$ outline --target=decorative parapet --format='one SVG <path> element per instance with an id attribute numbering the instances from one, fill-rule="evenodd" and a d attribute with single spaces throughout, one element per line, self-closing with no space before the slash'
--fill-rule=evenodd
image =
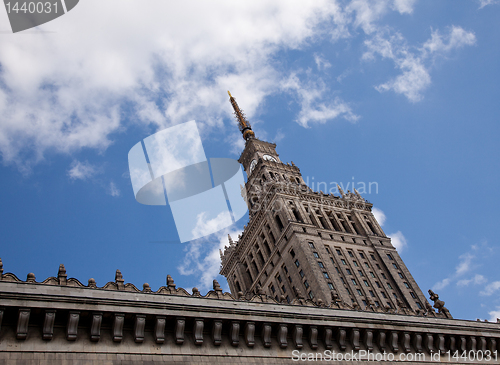
<path id="1" fill-rule="evenodd" d="M 169 280 L 164 292 L 150 292 L 145 284 L 143 291 L 133 290 L 125 283 L 121 291 L 113 281 L 109 289 L 74 285 L 61 290 L 54 284 L 13 280 L 11 274 L 4 274 L 0 283 L 0 361 L 13 358 L 16 353 L 26 353 L 30 356 L 53 354 L 64 357 L 76 352 L 80 354 L 79 361 L 84 362 L 104 356 L 107 361 L 115 355 L 118 364 L 121 356 L 142 356 L 134 359 L 143 361 L 146 355 L 165 362 L 171 361 L 165 354 L 180 356 L 178 361 L 186 361 L 186 356 L 228 356 L 241 363 L 267 359 L 274 363 L 292 358 L 292 351 L 306 352 L 321 352 L 328 350 L 346 354 L 351 352 L 370 351 L 375 357 L 384 352 L 395 354 L 396 358 L 402 354 L 424 354 L 429 361 L 431 355 L 437 353 L 444 357 L 447 351 L 497 351 L 500 340 L 500 323 L 468 321 L 429 316 L 408 316 L 401 313 L 387 313 L 329 308 L 307 300 L 297 305 L 278 303 L 258 292 L 250 301 L 236 300 L 223 291 L 215 280 L 213 289 L 202 298 L 196 289 L 191 296 L 184 289 L 176 288 L 173 280 Z"/>

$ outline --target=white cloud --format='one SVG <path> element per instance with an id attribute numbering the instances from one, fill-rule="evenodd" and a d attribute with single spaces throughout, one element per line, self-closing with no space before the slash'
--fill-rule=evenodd
<path id="1" fill-rule="evenodd" d="M 112 142 L 111 134 L 126 128 L 120 114 L 123 107 L 134 112 L 130 123 L 143 123 L 162 128 L 192 119 L 202 120 L 208 128 L 223 128 L 222 117 L 232 112 L 224 95 L 227 89 L 245 101 L 246 113 L 251 116 L 267 95 L 275 91 L 281 77 L 281 70 L 275 69 L 270 59 L 279 51 L 300 48 L 322 29 L 321 24 L 328 22 L 330 28 L 336 28 L 335 19 L 341 19 L 342 8 L 325 0 L 308 3 L 287 0 L 239 2 L 215 1 L 193 1 L 188 8 L 182 3 L 151 0 L 146 8 L 139 2 L 88 0 L 63 17 L 36 28 L 47 33 L 35 32 L 21 37 L 5 37 L 0 45 L 0 116 L 0 152 L 5 163 L 16 163 L 27 168 L 42 159 L 47 148 L 66 154 L 82 148 L 106 149 Z M 5 25 L 8 21 L 3 12 L 0 17 Z"/>
<path id="2" fill-rule="evenodd" d="M 446 278 L 441 281 L 435 284 L 432 289 L 435 290 L 440 290 L 446 287 L 450 284 L 451 280 L 450 278 Z"/>
<path id="3" fill-rule="evenodd" d="M 121 192 L 114 182 L 110 182 L 108 189 L 108 194 L 114 197 L 117 197 L 121 195 Z"/>
<path id="4" fill-rule="evenodd" d="M 468 286 L 470 284 L 477 285 L 481 285 L 487 282 L 487 280 L 483 275 L 477 274 L 475 276 L 469 279 L 463 279 L 458 281 L 456 285 L 460 287 Z"/>
<path id="5" fill-rule="evenodd" d="M 394 0 L 393 7 L 396 10 L 400 13 L 403 14 L 405 13 L 410 14 L 413 12 L 413 7 L 416 1 L 417 0 Z"/>
<path id="6" fill-rule="evenodd" d="M 401 231 L 397 231 L 396 233 L 388 234 L 387 236 L 391 238 L 391 241 L 393 245 L 397 250 L 400 254 L 407 246 L 407 242 L 405 237 L 404 236 Z"/>
<path id="7" fill-rule="evenodd" d="M 319 54 L 315 53 L 314 56 L 314 60 L 319 71 L 324 70 L 331 67 L 331 64 Z"/>
<path id="8" fill-rule="evenodd" d="M 469 253 L 467 253 L 460 256 L 460 261 L 458 265 L 456 267 L 456 272 L 455 272 L 457 276 L 461 275 L 471 270 L 471 267 L 472 261 L 475 257 L 475 256 Z"/>
<path id="9" fill-rule="evenodd" d="M 67 172 L 67 174 L 71 180 L 85 180 L 90 178 L 94 176 L 97 172 L 96 167 L 88 162 L 89 161 L 81 162 L 76 160 L 72 162 L 71 167 Z"/>
<path id="10" fill-rule="evenodd" d="M 205 291 L 212 289 L 212 285 L 213 279 L 217 277 L 219 272 L 221 262 L 219 249 L 223 250 L 225 246 L 229 246 L 228 233 L 233 237 L 237 237 L 242 232 L 233 226 L 210 236 L 193 241 L 188 244 L 185 249 L 186 253 L 183 261 L 178 267 L 179 272 L 184 275 L 194 276 L 197 283 L 196 285 L 200 290 Z M 214 222 L 209 223 L 210 227 L 214 225 L 218 226 L 217 220 L 212 221 Z M 205 224 L 201 224 L 204 226 L 199 229 L 211 229 Z"/>
<path id="11" fill-rule="evenodd" d="M 480 5 L 480 9 L 488 5 L 490 5 L 499 4 L 500 2 L 499 0 L 478 0 L 478 1 Z"/>
<path id="12" fill-rule="evenodd" d="M 444 57 L 453 50 L 466 46 L 473 45 L 476 40 L 475 35 L 457 26 L 453 26 L 449 28 L 448 33 L 443 35 L 437 30 L 432 32 L 431 38 L 424 43 L 422 47 L 414 49 L 408 45 L 404 37 L 399 33 L 391 34 L 389 30 L 385 29 L 378 32 L 370 39 L 365 41 L 365 45 L 367 49 L 362 58 L 365 60 L 375 60 L 377 54 L 384 58 L 390 59 L 394 62 L 396 66 L 402 73 L 389 81 L 375 87 L 377 91 L 382 92 L 392 90 L 398 94 L 405 95 L 411 103 L 421 101 L 423 92 L 431 83 L 431 79 L 429 71 L 435 58 L 439 56 Z"/>
<path id="13" fill-rule="evenodd" d="M 386 216 L 384 212 L 381 210 L 375 207 L 372 210 L 372 212 L 380 226 L 383 226 L 386 220 Z"/>
<path id="14" fill-rule="evenodd" d="M 493 322 L 497 322 L 500 317 L 500 307 L 497 307 L 497 310 L 488 312 L 488 313 L 490 316 L 490 321 Z"/>
<path id="15" fill-rule="evenodd" d="M 323 124 L 330 120 L 340 117 L 352 122 L 358 121 L 359 117 L 352 110 L 348 103 L 337 97 L 330 98 L 325 100 L 330 95 L 324 83 L 320 80 L 314 81 L 310 80 L 309 82 L 305 83 L 301 81 L 297 73 L 292 73 L 289 77 L 282 81 L 281 85 L 282 90 L 296 96 L 297 101 L 301 108 L 296 122 L 306 128 L 312 123 L 316 123 Z"/>
<path id="16" fill-rule="evenodd" d="M 480 292 L 480 294 L 486 296 L 490 296 L 500 289 L 500 281 L 496 281 L 492 282 L 485 287 L 483 291 Z"/>

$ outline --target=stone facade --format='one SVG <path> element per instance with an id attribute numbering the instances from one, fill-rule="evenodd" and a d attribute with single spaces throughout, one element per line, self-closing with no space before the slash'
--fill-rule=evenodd
<path id="1" fill-rule="evenodd" d="M 309 300 L 279 303 L 264 294 L 257 294 L 247 300 L 244 296 L 238 299 L 222 291 L 215 280 L 213 289 L 203 296 L 194 287 L 191 294 L 175 285 L 171 277 L 167 277 L 167 285 L 154 291 L 145 283 L 141 291 L 132 284 L 126 284 L 119 270 L 114 280 L 99 288 L 91 278 L 86 286 L 74 278 L 67 279 L 65 268 L 61 265 L 58 275 L 40 282 L 30 273 L 25 282 L 10 273 L 0 275 L 0 364 L 26 365 L 31 364 L 116 364 L 127 365 L 164 363 L 195 364 L 279 364 L 292 363 L 301 356 L 323 356 L 321 363 L 331 363 L 330 356 L 358 356 L 351 363 L 365 363 L 367 359 L 384 359 L 401 364 L 412 363 L 428 364 L 436 362 L 436 357 L 447 360 L 447 351 L 479 351 L 493 353 L 498 350 L 500 339 L 500 324 L 443 318 L 431 309 L 426 315 L 409 315 L 401 311 L 397 313 L 327 307 Z M 500 363 L 492 360 L 487 363 Z"/>
<path id="2" fill-rule="evenodd" d="M 310 299 L 319 304 L 333 305 L 339 308 L 362 309 L 372 308 L 376 311 L 384 312 L 397 310 L 413 314 L 424 313 L 429 304 L 401 258 L 371 212 L 372 204 L 363 199 L 357 191 L 344 193 L 339 186 L 340 196 L 313 191 L 305 184 L 297 165 L 281 162 L 276 150 L 276 145 L 250 137 L 239 160 L 247 171 L 246 196 L 250 212 L 250 222 L 236 242 L 230 240 L 230 246 L 221 252 L 222 264 L 221 273 L 227 278 L 232 295 L 249 297 L 260 292 L 274 298 L 278 302 Z M 438 314 L 451 318 L 450 312 L 442 311 Z"/>

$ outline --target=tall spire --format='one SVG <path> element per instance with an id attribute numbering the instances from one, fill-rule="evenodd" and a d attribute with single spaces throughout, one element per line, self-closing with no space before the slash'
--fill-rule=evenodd
<path id="1" fill-rule="evenodd" d="M 251 138 L 255 138 L 255 136 L 254 132 L 253 132 L 250 124 L 246 119 L 244 114 L 240 109 L 236 101 L 229 91 L 228 92 L 230 99 L 229 99 L 234 109 L 236 118 L 238 121 L 239 128 L 242 134 L 244 139 L 247 140 Z"/>

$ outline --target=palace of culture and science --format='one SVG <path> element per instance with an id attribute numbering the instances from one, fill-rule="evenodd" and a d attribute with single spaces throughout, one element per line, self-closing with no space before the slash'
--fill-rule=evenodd
<path id="1" fill-rule="evenodd" d="M 192 364 L 287 364 L 309 360 L 318 363 L 346 362 L 358 364 L 374 361 L 390 364 L 432 364 L 437 362 L 479 364 L 499 364 L 500 323 L 454 319 L 437 294 L 429 290 L 427 299 L 372 213 L 372 205 L 356 191 L 340 191 L 339 196 L 313 191 L 306 185 L 297 165 L 282 162 L 274 144 L 259 140 L 233 97 L 228 94 L 246 146 L 239 159 L 249 178 L 241 192 L 248 205 L 249 221 L 241 235 L 221 252 L 221 272 L 227 279 L 231 293 L 224 292 L 217 281 L 213 280 L 213 289 L 203 296 L 196 287 L 189 290 L 178 288 L 169 274 L 166 278 L 166 285 L 154 290 L 145 282 L 141 288 L 126 282 L 120 270 L 116 270 L 115 278 L 99 288 L 91 277 L 87 283 L 68 277 L 64 264 L 59 265 L 56 276 L 39 281 L 32 272 L 23 280 L 5 270 L 0 259 L 0 364 L 25 365 L 37 364 L 50 365 L 80 364 L 101 365 Z"/>

